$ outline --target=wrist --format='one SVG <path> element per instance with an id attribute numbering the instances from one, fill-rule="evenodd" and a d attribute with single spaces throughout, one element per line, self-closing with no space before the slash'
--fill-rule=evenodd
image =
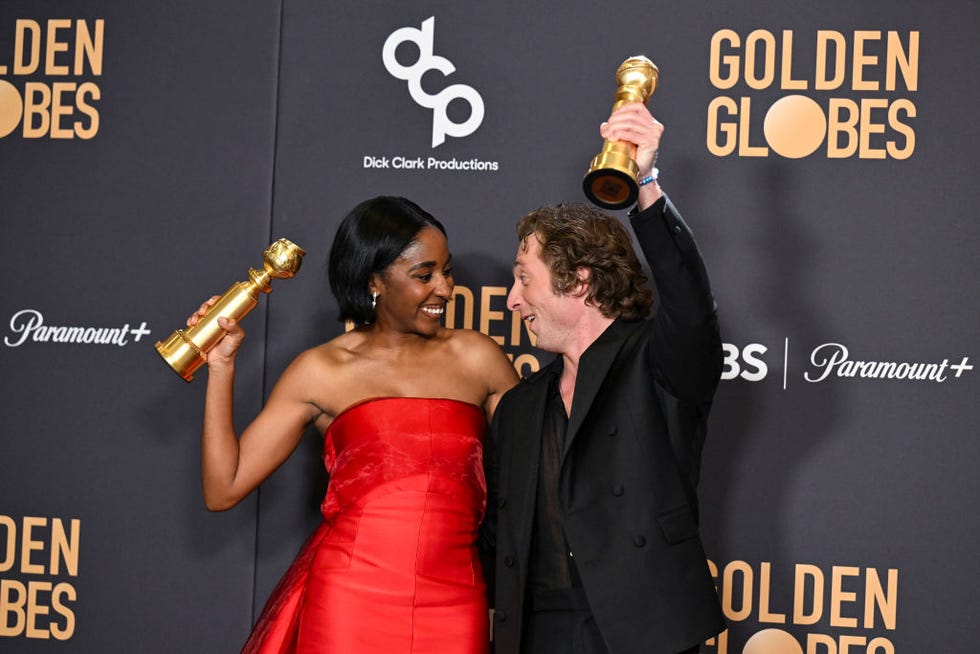
<path id="1" fill-rule="evenodd" d="M 211 376 L 220 375 L 234 375 L 236 358 L 234 354 L 230 356 L 222 356 L 212 350 L 208 355 L 206 360 L 208 371 Z"/>
<path id="2" fill-rule="evenodd" d="M 650 170 L 646 175 L 642 176 L 638 179 L 638 183 L 640 187 L 642 187 L 652 183 L 656 183 L 659 177 L 659 170 L 656 166 L 652 166 Z"/>
<path id="3" fill-rule="evenodd" d="M 637 203 L 638 208 L 642 211 L 647 209 L 659 200 L 664 195 L 659 184 L 659 170 L 654 166 L 649 173 L 638 180 L 639 188 Z"/>

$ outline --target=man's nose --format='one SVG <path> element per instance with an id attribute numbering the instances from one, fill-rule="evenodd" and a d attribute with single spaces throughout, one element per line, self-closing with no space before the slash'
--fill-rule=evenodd
<path id="1" fill-rule="evenodd" d="M 510 311 L 519 311 L 521 298 L 518 289 L 517 284 L 515 283 L 508 294 L 507 299 L 507 306 Z"/>

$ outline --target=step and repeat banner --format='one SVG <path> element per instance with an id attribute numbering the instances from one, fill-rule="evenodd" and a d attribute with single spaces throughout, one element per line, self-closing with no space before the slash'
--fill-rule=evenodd
<path id="1" fill-rule="evenodd" d="M 446 323 L 484 331 L 499 342 L 524 374 L 548 361 L 505 305 L 519 216 L 540 205 L 583 200 L 581 177 L 602 144 L 597 128 L 613 104 L 615 69 L 629 55 L 646 54 L 661 70 L 650 110 L 667 127 L 658 163 L 662 185 L 698 235 L 718 302 L 727 359 L 711 418 L 701 483 L 703 537 L 730 629 L 701 648 L 715 654 L 883 654 L 964 653 L 976 651 L 978 447 L 978 187 L 980 89 L 972 80 L 980 6 L 973 0 L 950 0 L 941 11 L 912 2 L 589 3 L 362 2 L 348 5 L 308 0 L 139 3 L 4 0 L 0 5 L 0 226 L 4 248 L 0 311 L 0 652 L 237 652 L 270 591 L 314 525 L 327 480 L 319 456 L 321 440 L 311 429 L 291 459 L 244 503 L 225 513 L 208 513 L 200 495 L 199 443 L 206 370 L 185 384 L 154 350 L 207 297 L 247 278 L 272 240 L 288 238 L 308 252 L 295 279 L 277 281 L 248 318 L 236 390 L 236 422 L 245 426 L 293 356 L 343 331 L 326 280 L 326 258 L 337 224 L 354 204 L 377 194 L 406 195 L 447 226 L 458 284 Z"/>

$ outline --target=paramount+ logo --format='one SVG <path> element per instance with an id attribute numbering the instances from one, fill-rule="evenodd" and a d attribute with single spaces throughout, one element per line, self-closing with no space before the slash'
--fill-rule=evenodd
<path id="1" fill-rule="evenodd" d="M 919 31 L 856 30 L 847 34 L 834 30 L 818 30 L 814 32 L 754 30 L 746 34 L 724 28 L 714 33 L 710 42 L 709 81 L 720 93 L 708 103 L 706 149 L 717 157 L 768 157 L 774 154 L 793 160 L 820 153 L 829 159 L 908 159 L 914 153 L 916 142 L 915 122 L 917 111 L 913 98 L 919 83 Z"/>
<path id="2" fill-rule="evenodd" d="M 30 19 L 16 19 L 11 38 L 4 25 L 0 25 L 0 139 L 16 133 L 26 139 L 92 139 L 98 133 L 100 121 L 97 105 L 102 95 L 97 81 L 102 74 L 105 23 L 103 19 L 88 20 L 52 19 L 41 21 Z"/>

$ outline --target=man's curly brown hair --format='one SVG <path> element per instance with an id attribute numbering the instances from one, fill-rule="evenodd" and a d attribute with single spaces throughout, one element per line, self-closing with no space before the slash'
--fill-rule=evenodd
<path id="1" fill-rule="evenodd" d="M 596 208 L 583 203 L 572 203 L 539 208 L 524 216 L 518 223 L 517 230 L 522 247 L 526 247 L 526 238 L 536 234 L 542 246 L 541 256 L 551 272 L 553 290 L 562 296 L 572 291 L 579 281 L 577 271 L 581 268 L 589 272 L 589 285 L 585 303 L 598 308 L 604 317 L 637 320 L 647 316 L 653 304 L 653 295 L 634 249 L 630 234 L 619 220 Z"/>

